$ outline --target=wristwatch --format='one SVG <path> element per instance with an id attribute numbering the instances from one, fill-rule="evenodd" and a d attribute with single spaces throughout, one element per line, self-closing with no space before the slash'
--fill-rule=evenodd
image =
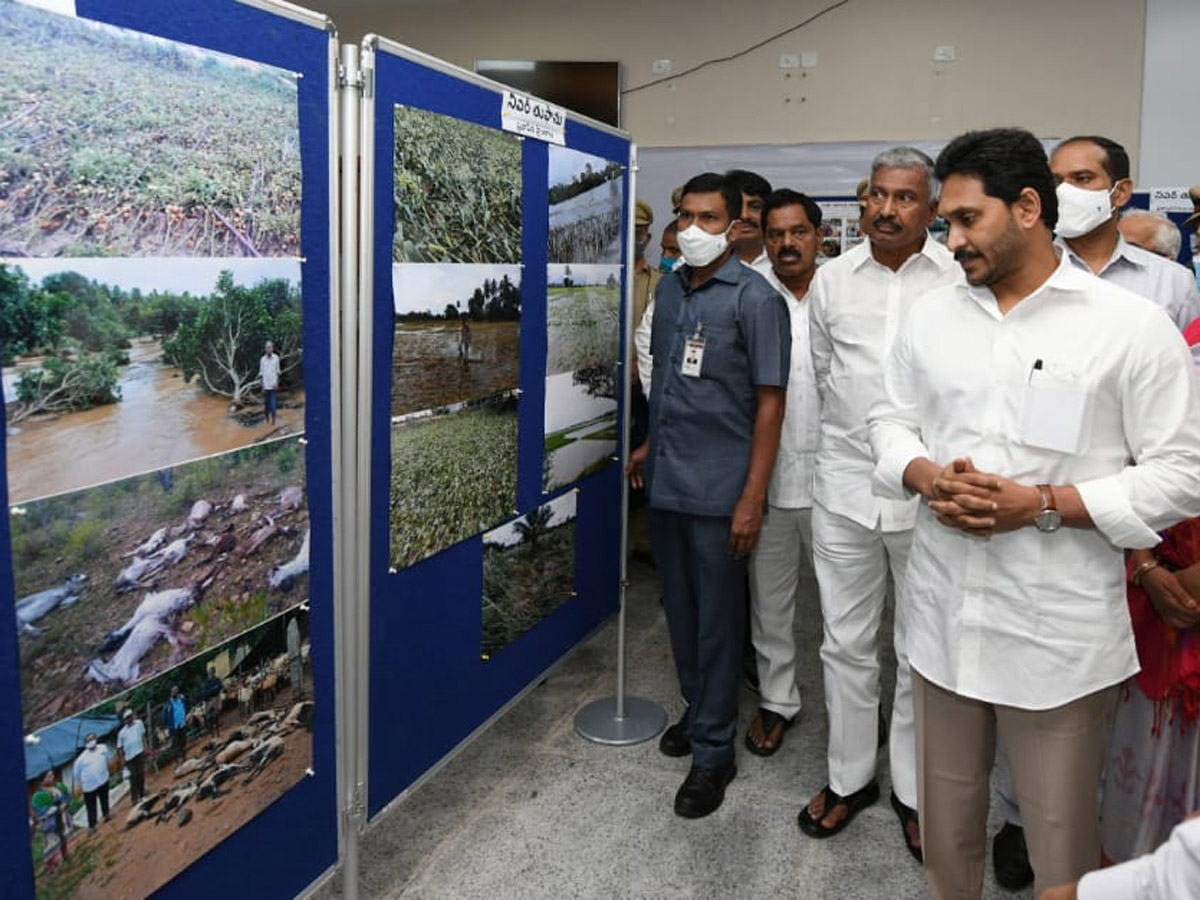
<path id="1" fill-rule="evenodd" d="M 1061 526 L 1062 522 L 1060 513 L 1057 509 L 1053 491 L 1049 484 L 1038 484 L 1037 488 L 1041 498 L 1041 509 L 1034 519 L 1034 525 L 1040 531 L 1048 533 L 1057 531 Z"/>

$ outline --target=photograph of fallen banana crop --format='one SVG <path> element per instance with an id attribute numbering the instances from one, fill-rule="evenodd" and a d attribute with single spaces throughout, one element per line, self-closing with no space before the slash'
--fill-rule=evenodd
<path id="1" fill-rule="evenodd" d="M 2 357 L 10 504 L 74 490 L 303 431 L 305 404 L 300 260 L 292 259 L 226 260 L 81 258 L 0 260 L 0 353 Z M 272 342 L 279 369 L 277 421 L 268 424 L 263 410 L 262 360 L 267 340 Z"/>
<path id="2" fill-rule="evenodd" d="M 300 437 L 285 438 L 90 488 L 11 506 L 10 521 L 24 721 L 26 734 L 95 705 L 188 660 L 308 598 L 309 516 L 305 495 L 305 449 Z"/>
<path id="3" fill-rule="evenodd" d="M 393 261 L 435 263 L 517 263 L 521 262 L 522 146 L 518 136 L 418 108 L 396 104 L 393 182 L 394 212 Z"/>
<path id="4" fill-rule="evenodd" d="M 314 710 L 308 614 L 299 608 L 274 617 L 128 691 L 35 733 L 25 744 L 26 775 L 36 826 L 32 845 L 38 900 L 74 900 L 78 898 L 137 898 L 149 896 L 296 785 L 311 769 L 313 757 L 312 723 Z M 97 812 L 94 830 L 88 827 L 86 805 L 73 771 L 89 733 L 96 735 L 98 751 L 108 758 L 108 821 Z M 143 753 L 126 758 L 120 753 L 122 731 L 140 734 Z M 48 783 L 57 794 L 57 804 L 44 802 Z M 177 688 L 178 705 L 171 700 Z"/>
<path id="5" fill-rule="evenodd" d="M 0 221 L 0 256 L 42 257 L 133 256 L 279 257 L 300 255 L 301 169 L 297 75 L 279 68 L 6 0 L 0 0 Z"/>

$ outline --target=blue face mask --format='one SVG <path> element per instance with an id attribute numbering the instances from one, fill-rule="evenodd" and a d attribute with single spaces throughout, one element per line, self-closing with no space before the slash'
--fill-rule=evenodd
<path id="1" fill-rule="evenodd" d="M 674 258 L 664 256 L 660 258 L 659 268 L 662 273 L 670 273 L 674 268 L 678 261 L 678 258 Z"/>

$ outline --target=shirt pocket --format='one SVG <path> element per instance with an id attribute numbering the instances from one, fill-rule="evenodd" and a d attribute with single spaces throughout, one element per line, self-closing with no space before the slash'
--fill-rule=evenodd
<path id="1" fill-rule="evenodd" d="M 1073 455 L 1085 452 L 1088 448 L 1088 439 L 1095 398 L 1095 389 L 1078 376 L 1038 368 L 1033 370 L 1023 390 L 1019 423 L 1021 443 L 1031 447 Z"/>
<path id="2" fill-rule="evenodd" d="M 745 367 L 744 352 L 740 354 L 743 359 L 739 361 L 739 336 L 736 327 L 705 325 L 702 332 L 704 343 L 704 351 L 700 374 L 702 378 L 723 380 L 728 378 L 732 369 Z"/>

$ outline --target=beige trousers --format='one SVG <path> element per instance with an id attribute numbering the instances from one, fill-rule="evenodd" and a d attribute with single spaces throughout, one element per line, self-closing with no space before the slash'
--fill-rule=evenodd
<path id="1" fill-rule="evenodd" d="M 934 900 L 975 900 L 981 895 L 986 859 L 989 782 L 998 731 L 1008 752 L 1035 878 L 1035 897 L 1048 887 L 1075 880 L 1100 864 L 1097 787 L 1106 753 L 1109 726 L 1119 686 L 1109 687 L 1053 709 L 1033 711 L 983 702 L 960 696 L 928 682 L 914 669 L 912 675 L 916 730 L 917 773 L 921 831 L 927 881 Z"/>

